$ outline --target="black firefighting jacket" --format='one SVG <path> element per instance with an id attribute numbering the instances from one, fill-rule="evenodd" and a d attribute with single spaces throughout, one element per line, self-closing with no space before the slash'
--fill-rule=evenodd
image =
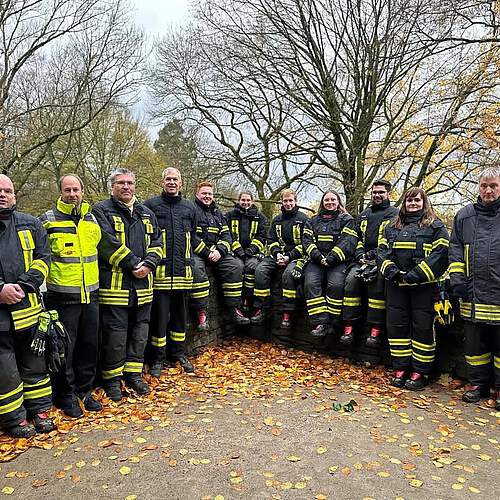
<path id="1" fill-rule="evenodd" d="M 238 204 L 235 204 L 234 208 L 226 214 L 226 218 L 232 237 L 232 250 L 236 253 L 246 250 L 247 255 L 253 255 L 264 252 L 265 248 L 268 229 L 268 221 L 264 214 L 258 210 L 256 206 L 245 209 Z"/>
<path id="2" fill-rule="evenodd" d="M 20 331 L 30 328 L 37 324 L 38 317 L 42 310 L 39 300 L 39 288 L 48 275 L 50 263 L 50 253 L 47 236 L 40 221 L 32 216 L 13 209 L 3 209 L 0 214 L 0 291 L 6 283 L 16 283 L 20 285 L 26 295 L 19 303 L 10 305 L 0 303 L 0 330 L 10 330 L 11 320 L 15 330 Z"/>
<path id="3" fill-rule="evenodd" d="M 170 196 L 163 192 L 161 195 L 148 200 L 143 204 L 152 211 L 157 219 L 161 234 L 162 244 L 162 257 L 155 273 L 153 286 L 155 290 L 165 291 L 176 290 L 187 290 L 191 289 L 193 277 L 192 272 L 193 259 L 192 254 L 192 246 L 198 245 L 198 239 L 196 235 L 196 211 L 193 203 L 183 198 L 180 193 L 176 196 Z"/>
<path id="4" fill-rule="evenodd" d="M 405 273 L 404 278 L 399 285 L 412 285 L 435 282 L 446 272 L 448 261 L 449 233 L 443 223 L 437 219 L 427 226 L 420 226 L 420 221 L 412 221 L 397 229 L 394 222 L 389 223 L 384 229 L 382 239 L 377 250 L 377 261 L 381 274 L 389 280 L 396 270 Z"/>
<path id="5" fill-rule="evenodd" d="M 134 277 L 132 271 L 141 261 L 154 272 L 163 255 L 161 234 L 156 217 L 152 211 L 138 202 L 134 203 L 132 213 L 126 205 L 111 197 L 110 199 L 97 203 L 93 208 L 92 212 L 100 225 L 102 232 L 108 234 L 108 243 L 114 247 L 115 253 L 120 253 L 125 257 L 116 265 L 112 265 L 106 255 L 99 254 L 99 300 L 100 304 L 115 306 L 131 306 L 135 299 L 129 291 L 134 290 L 137 296 L 137 305 L 141 305 L 151 302 L 153 297 L 153 273 L 141 279 Z"/>
<path id="6" fill-rule="evenodd" d="M 274 258 L 277 253 L 281 253 L 289 257 L 291 261 L 298 259 L 303 255 L 302 239 L 304 227 L 308 217 L 303 213 L 299 211 L 297 207 L 290 211 L 285 211 L 282 206 L 282 213 L 274 218 L 270 227 L 268 240 L 269 244 L 269 250 Z"/>
<path id="7" fill-rule="evenodd" d="M 197 199 L 195 199 L 195 206 L 197 221 L 196 233 L 198 238 L 199 243 L 194 248 L 194 252 L 204 258 L 207 258 L 212 250 L 218 250 L 222 257 L 226 256 L 231 250 L 232 239 L 226 220 L 222 213 L 214 202 L 207 206 Z"/>
<path id="8" fill-rule="evenodd" d="M 363 211 L 357 218 L 356 223 L 356 227 L 358 235 L 358 242 L 355 254 L 355 259 L 358 263 L 364 254 L 369 261 L 375 259 L 376 255 L 376 250 L 382 237 L 383 231 L 386 225 L 392 221 L 398 215 L 398 209 L 390 204 L 389 200 L 385 200 L 382 204 L 372 204 Z"/>
<path id="9" fill-rule="evenodd" d="M 349 262 L 353 257 L 356 247 L 358 236 L 355 227 L 355 222 L 352 216 L 337 210 L 331 211 L 322 209 L 319 213 L 306 222 L 303 239 L 303 245 L 305 253 L 315 262 L 319 263 L 324 256 L 326 258 L 329 266 L 334 266 L 342 262 Z"/>
<path id="10" fill-rule="evenodd" d="M 477 203 L 468 205 L 460 210 L 455 216 L 450 244 L 449 258 L 450 262 L 449 271 L 452 290 L 455 291 L 462 287 L 460 310 L 463 318 L 482 323 L 500 324 L 500 200 L 486 207 L 479 199 Z"/>

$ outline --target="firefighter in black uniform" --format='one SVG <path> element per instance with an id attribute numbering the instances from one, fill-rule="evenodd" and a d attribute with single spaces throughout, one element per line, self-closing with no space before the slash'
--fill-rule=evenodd
<path id="1" fill-rule="evenodd" d="M 268 229 L 268 222 L 266 217 L 258 209 L 254 204 L 254 200 L 253 195 L 249 192 L 243 191 L 238 195 L 238 200 L 233 209 L 226 214 L 226 218 L 232 237 L 232 246 L 233 254 L 244 262 L 243 281 L 243 306 L 247 311 L 250 307 L 250 302 L 253 296 L 255 284 L 255 269 L 264 256 Z"/>
<path id="2" fill-rule="evenodd" d="M 453 293 L 460 298 L 460 313 L 464 320 L 465 342 L 465 357 L 470 385 L 461 398 L 468 403 L 477 403 L 482 398 L 489 396 L 492 382 L 495 390 L 495 408 L 500 411 L 500 168 L 489 168 L 481 173 L 479 180 L 479 197 L 476 203 L 468 205 L 460 210 L 455 217 L 450 246 L 450 263 L 449 270 L 452 289 Z"/>
<path id="3" fill-rule="evenodd" d="M 302 241 L 303 229 L 308 217 L 297 208 L 297 194 L 291 189 L 285 189 L 281 196 L 282 201 L 281 214 L 275 217 L 272 221 L 269 233 L 268 242 L 271 255 L 264 258 L 258 265 L 255 272 L 254 306 L 255 310 L 251 318 L 252 323 L 261 325 L 270 309 L 270 298 L 271 292 L 270 287 L 273 274 L 278 270 L 282 270 L 282 292 L 283 296 L 282 327 L 288 329 L 291 325 L 291 315 L 295 309 L 296 305 L 298 282 L 292 277 L 292 272 L 296 266 L 298 261 L 303 255 Z"/>
<path id="4" fill-rule="evenodd" d="M 340 198 L 339 194 L 329 189 L 322 196 L 319 212 L 307 222 L 304 231 L 303 243 L 304 249 L 310 260 L 304 270 L 304 290 L 307 308 L 312 328 L 311 335 L 318 337 L 326 335 L 332 322 L 336 323 L 341 316 L 343 300 L 345 275 L 347 266 L 354 254 L 358 238 L 353 217 L 346 212 Z"/>
<path id="5" fill-rule="evenodd" d="M 35 218 L 16 210 L 14 187 L 11 181 L 6 175 L 0 174 L 0 368 L 0 425 L 3 431 L 15 438 L 29 438 L 37 432 L 49 432 L 56 428 L 45 412 L 52 407 L 51 397 L 52 391 L 44 357 L 35 356 L 30 350 L 31 338 L 38 321 L 42 307 L 38 299 L 39 288 L 48 274 L 50 261 L 50 253 L 46 234 L 40 222 Z M 28 417 L 33 424 L 27 422 Z"/>
<path id="6" fill-rule="evenodd" d="M 371 191 L 371 204 L 357 217 L 356 228 L 358 235 L 358 242 L 354 257 L 354 261 L 349 270 L 346 278 L 343 305 L 344 333 L 340 340 L 343 344 L 348 345 L 352 344 L 353 338 L 353 322 L 360 319 L 362 315 L 362 290 L 364 281 L 360 275 L 363 271 L 365 276 L 371 272 L 370 281 L 366 282 L 366 291 L 368 302 L 366 322 L 371 326 L 370 336 L 365 340 L 368 346 L 375 347 L 379 345 L 381 332 L 385 324 L 385 287 L 384 280 L 376 268 L 376 251 L 385 226 L 398 215 L 398 209 L 390 204 L 389 196 L 391 189 L 391 183 L 382 179 L 374 182 Z"/>
<path id="7" fill-rule="evenodd" d="M 123 376 L 126 385 L 140 394 L 148 394 L 149 387 L 142 377 L 144 353 L 147 344 L 151 306 L 153 298 L 153 274 L 162 256 L 161 236 L 156 218 L 153 212 L 138 202 L 135 196 L 135 175 L 130 170 L 119 168 L 110 175 L 111 198 L 96 204 L 93 208 L 93 212 L 103 232 L 108 234 L 110 242 L 114 247 L 114 251 L 125 255 L 118 265 L 112 265 L 105 256 L 100 255 L 99 264 L 100 285 L 99 290 L 100 316 L 100 325 L 102 334 L 101 357 L 102 376 L 106 393 L 114 402 L 122 399 L 121 380 Z"/>
<path id="8" fill-rule="evenodd" d="M 159 377 L 168 352 L 168 362 L 179 362 L 185 372 L 191 373 L 195 370 L 185 354 L 184 346 L 186 333 L 187 307 L 187 295 L 192 286 L 193 246 L 197 243 L 196 230 L 196 212 L 193 203 L 183 198 L 180 191 L 182 184 L 180 172 L 174 168 L 168 168 L 163 171 L 162 178 L 163 191 L 161 195 L 148 200 L 144 204 L 156 215 L 161 233 L 162 249 L 162 257 L 155 273 L 153 286 L 154 291 L 150 325 L 151 361 L 149 372 L 153 377 Z M 167 347 L 167 332 L 170 336 Z"/>
<path id="9" fill-rule="evenodd" d="M 231 253 L 232 240 L 226 220 L 214 201 L 213 185 L 206 180 L 197 185 L 195 203 L 197 218 L 197 226 L 196 231 L 199 243 L 194 249 L 193 287 L 190 296 L 190 306 L 198 313 L 198 329 L 203 330 L 207 328 L 207 316 L 206 311 L 210 285 L 206 271 L 206 265 L 213 266 L 217 273 L 217 278 L 221 283 L 225 303 L 231 312 L 234 321 L 241 325 L 249 324 L 249 319 L 245 317 L 241 310 L 242 294 L 243 263 L 240 259 L 236 259 Z"/>
<path id="10" fill-rule="evenodd" d="M 411 390 L 422 390 L 427 384 L 435 356 L 434 302 L 439 299 L 439 294 L 437 281 L 447 269 L 448 259 L 449 236 L 446 227 L 436 216 L 424 190 L 414 186 L 404 194 L 400 211 L 397 219 L 386 226 L 377 253 L 377 259 L 381 273 L 386 280 L 386 294 L 387 330 L 393 367 L 395 371 L 392 384 L 397 387 L 404 387 Z"/>

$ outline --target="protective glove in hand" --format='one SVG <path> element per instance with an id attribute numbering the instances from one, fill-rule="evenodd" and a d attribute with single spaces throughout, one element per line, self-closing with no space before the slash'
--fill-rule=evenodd
<path id="1" fill-rule="evenodd" d="M 31 352 L 37 356 L 43 356 L 46 350 L 47 338 L 49 333 L 51 322 L 50 314 L 47 312 L 42 312 L 38 319 L 38 323 L 33 334 L 32 339 L 30 346 Z"/>

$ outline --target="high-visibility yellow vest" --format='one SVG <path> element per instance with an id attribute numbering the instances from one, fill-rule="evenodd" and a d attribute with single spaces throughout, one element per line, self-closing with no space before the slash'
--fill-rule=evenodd
<path id="1" fill-rule="evenodd" d="M 99 275 L 97 246 L 101 238 L 101 230 L 95 218 L 90 212 L 90 205 L 84 201 L 80 208 L 78 225 L 70 216 L 75 214 L 76 206 L 63 202 L 59 197 L 55 209 L 47 211 L 41 218 L 48 235 L 51 252 L 51 266 L 47 281 L 47 289 L 57 293 L 80 294 L 81 303 L 90 303 L 90 293 L 99 288 Z"/>

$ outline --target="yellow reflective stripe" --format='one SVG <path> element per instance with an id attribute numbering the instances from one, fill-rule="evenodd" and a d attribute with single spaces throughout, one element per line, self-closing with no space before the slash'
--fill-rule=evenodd
<path id="1" fill-rule="evenodd" d="M 206 244 L 201 240 L 199 244 L 196 247 L 194 251 L 195 253 L 199 253 L 206 248 Z"/>
<path id="2" fill-rule="evenodd" d="M 261 251 L 262 252 L 264 250 L 265 246 L 261 241 L 257 239 L 253 239 L 251 242 L 251 245 L 253 245 L 257 247 L 259 251 Z"/>
<path id="3" fill-rule="evenodd" d="M 336 246 L 332 249 L 332 252 L 336 253 L 342 262 L 346 260 L 346 258 L 345 254 L 342 249 Z"/>
<path id="4" fill-rule="evenodd" d="M 433 250 L 437 248 L 439 246 L 449 247 L 449 240 L 448 240 L 444 238 L 440 238 L 432 242 L 432 248 Z"/>
<path id="5" fill-rule="evenodd" d="M 365 219 L 361 221 L 360 225 L 360 229 L 362 233 L 364 239 L 366 231 L 368 222 L 367 219 Z"/>
<path id="6" fill-rule="evenodd" d="M 240 297 L 241 295 L 241 290 L 237 291 L 231 291 L 223 290 L 223 296 L 226 297 Z"/>
<path id="7" fill-rule="evenodd" d="M 152 253 L 156 255 L 161 258 L 163 256 L 163 252 L 161 247 L 155 246 L 157 247 L 149 247 L 147 251 L 148 253 Z"/>
<path id="8" fill-rule="evenodd" d="M 194 299 L 209 297 L 209 290 L 204 290 L 206 291 L 192 292 L 190 293 L 190 297 Z"/>
<path id="9" fill-rule="evenodd" d="M 392 265 L 396 265 L 390 260 L 387 259 L 382 262 L 381 269 L 380 269 L 382 274 L 386 271 L 387 267 L 391 266 Z"/>
<path id="10" fill-rule="evenodd" d="M 385 309 L 385 304 L 386 306 L 385 300 L 371 299 L 370 297 L 368 300 L 368 307 L 374 309 L 378 309 L 382 310 Z"/>
<path id="11" fill-rule="evenodd" d="M 410 346 L 411 344 L 411 339 L 404 339 L 406 338 L 401 339 L 393 338 L 388 338 L 390 346 L 399 346 L 397 345 Z"/>
<path id="12" fill-rule="evenodd" d="M 294 299 L 297 298 L 297 292 L 296 290 L 292 290 L 286 289 L 283 288 L 282 293 L 284 298 L 290 298 Z"/>
<path id="13" fill-rule="evenodd" d="M 249 236 L 249 241 L 253 240 L 258 228 L 258 221 L 251 221 Z"/>
<path id="14" fill-rule="evenodd" d="M 475 356 L 465 355 L 465 359 L 468 364 L 472 366 L 480 366 L 485 365 L 491 363 L 492 359 L 492 354 L 490 353 L 486 353 L 484 354 Z"/>
<path id="15" fill-rule="evenodd" d="M 474 307 L 476 311 L 480 310 L 481 311 L 485 311 L 497 313 L 500 313 L 500 305 L 490 304 L 484 304 L 476 303 Z"/>
<path id="16" fill-rule="evenodd" d="M 428 280 L 428 281 L 432 281 L 436 279 L 436 278 L 432 270 L 424 260 L 417 265 L 423 271 L 426 276 Z"/>
<path id="17" fill-rule="evenodd" d="M 361 298 L 357 297 L 344 297 L 343 301 L 343 305 L 349 307 L 356 307 L 361 306 Z"/>
<path id="18" fill-rule="evenodd" d="M 294 224 L 292 228 L 292 233 L 293 241 L 295 245 L 299 245 L 301 242 L 300 228 L 299 227 L 297 224 Z"/>
<path id="19" fill-rule="evenodd" d="M 329 242 L 333 241 L 333 239 L 334 239 L 332 235 L 318 235 L 317 238 L 318 241 Z"/>
<path id="20" fill-rule="evenodd" d="M 123 365 L 119 367 L 111 370 L 102 370 L 102 375 L 103 379 L 109 379 L 123 375 L 123 371 L 124 367 Z"/>
<path id="21" fill-rule="evenodd" d="M 341 309 L 336 307 L 328 306 L 327 307 L 327 312 L 333 315 L 339 315 L 341 313 Z"/>
<path id="22" fill-rule="evenodd" d="M 234 240 L 232 244 L 232 249 L 233 251 L 238 249 L 242 247 L 239 241 L 235 240 Z"/>
<path id="23" fill-rule="evenodd" d="M 13 395 L 22 391 L 23 389 L 23 383 L 21 382 L 19 386 L 11 391 L 7 393 L 0 395 L 0 401 L 9 397 Z"/>
<path id="24" fill-rule="evenodd" d="M 342 306 L 343 302 L 343 299 L 336 299 L 326 296 L 326 302 L 329 304 L 337 305 L 338 306 Z"/>
<path id="25" fill-rule="evenodd" d="M 448 271 L 450 274 L 453 273 L 465 274 L 465 264 L 461 262 L 451 262 L 449 266 Z"/>
<path id="26" fill-rule="evenodd" d="M 341 232 L 347 234 L 356 238 L 358 237 L 357 232 L 347 227 L 344 227 Z"/>
<path id="27" fill-rule="evenodd" d="M 22 395 L 19 398 L 12 402 L 6 405 L 0 405 L 0 414 L 5 414 L 15 410 L 22 406 L 23 402 L 24 399 Z"/>
<path id="28" fill-rule="evenodd" d="M 185 258 L 189 260 L 191 257 L 191 236 L 190 232 L 186 232 L 185 234 L 186 240 L 186 245 Z"/>
<path id="29" fill-rule="evenodd" d="M 231 244 L 228 242 L 224 240 L 220 240 L 218 243 L 218 245 L 220 245 L 224 246 L 227 250 L 228 252 L 231 251 Z"/>
<path id="30" fill-rule="evenodd" d="M 141 362 L 126 362 L 123 370 L 124 372 L 135 373 L 142 373 L 143 367 L 143 363 Z"/>
<path id="31" fill-rule="evenodd" d="M 430 355 L 424 355 L 417 353 L 414 350 L 412 353 L 412 357 L 416 360 L 417 360 L 423 363 L 429 363 L 434 361 L 435 357 L 435 355 L 434 354 Z"/>
<path id="32" fill-rule="evenodd" d="M 177 342 L 181 342 L 184 341 L 186 336 L 185 332 L 178 332 L 170 331 L 170 339 Z"/>
<path id="33" fill-rule="evenodd" d="M 210 284 L 208 280 L 206 280 L 206 281 L 194 283 L 192 284 L 192 288 L 195 289 L 206 288 L 210 286 Z"/>
<path id="34" fill-rule="evenodd" d="M 235 219 L 232 219 L 231 222 L 231 232 L 233 235 L 235 240 L 239 240 L 239 220 Z"/>
<path id="35" fill-rule="evenodd" d="M 320 314 L 324 313 L 328 313 L 328 308 L 326 305 L 322 305 L 324 306 L 321 306 L 313 308 L 308 308 L 308 314 L 311 316 Z"/>
<path id="36" fill-rule="evenodd" d="M 413 339 L 412 340 L 412 346 L 420 350 L 430 352 L 435 350 L 436 345 L 435 343 L 428 345 L 429 344 L 424 344 Z"/>
<path id="37" fill-rule="evenodd" d="M 411 356 L 412 354 L 412 350 L 410 349 L 394 349 L 390 349 L 390 352 L 391 356 L 396 357 L 404 357 Z"/>
<path id="38" fill-rule="evenodd" d="M 24 399 L 27 400 L 35 399 L 47 396 L 50 396 L 52 393 L 52 387 L 49 385 L 50 386 L 46 387 L 36 390 L 25 391 L 24 394 Z"/>
<path id="39" fill-rule="evenodd" d="M 207 228 L 207 232 L 210 233 L 218 234 L 219 233 L 219 229 L 218 227 L 214 227 L 210 226 L 208 227 Z"/>
<path id="40" fill-rule="evenodd" d="M 305 235 L 313 236 L 313 232 L 312 230 L 308 228 L 304 228 L 303 233 Z"/>
<path id="41" fill-rule="evenodd" d="M 45 278 L 47 277 L 49 272 L 49 268 L 47 264 L 42 260 L 39 259 L 35 259 L 31 264 L 30 268 L 39 271 L 43 276 Z"/>
<path id="42" fill-rule="evenodd" d="M 317 248 L 315 244 L 313 243 L 311 243 L 311 245 L 310 243 L 306 249 L 306 253 L 309 255 L 311 254 L 312 250 Z"/>
<path id="43" fill-rule="evenodd" d="M 470 318 L 472 315 L 472 304 L 467 302 L 462 301 L 462 299 L 460 299 L 460 313 L 463 318 Z"/>
<path id="44" fill-rule="evenodd" d="M 358 242 L 356 248 L 356 250 L 359 250 L 364 248 L 363 242 L 359 241 Z"/>
<path id="45" fill-rule="evenodd" d="M 48 376 L 38 382 L 31 384 L 25 382 L 24 385 L 25 390 L 27 388 L 37 387 L 50 383 L 50 377 Z"/>
<path id="46" fill-rule="evenodd" d="M 424 254 L 426 258 L 431 252 L 432 250 L 432 245 L 427 243 L 424 243 L 423 246 Z"/>
<path id="47" fill-rule="evenodd" d="M 254 296 L 259 297 L 266 297 L 270 296 L 270 289 L 259 289 L 255 288 L 254 291 Z"/>
<path id="48" fill-rule="evenodd" d="M 124 245 L 121 245 L 109 258 L 109 263 L 113 266 L 117 266 L 125 257 L 131 253 L 130 249 Z"/>
<path id="49" fill-rule="evenodd" d="M 18 230 L 18 235 L 21 245 L 23 252 L 23 256 L 25 268 L 25 272 L 29 270 L 32 260 L 33 254 L 33 250 L 35 246 L 30 230 Z"/>
<path id="50" fill-rule="evenodd" d="M 388 243 L 387 239 L 383 238 L 380 238 L 378 243 L 378 247 L 379 246 L 383 248 L 388 248 Z"/>
<path id="51" fill-rule="evenodd" d="M 500 357 L 496 357 L 495 355 L 494 360 L 494 366 L 496 369 L 500 369 Z"/>
<path id="52" fill-rule="evenodd" d="M 384 229 L 391 221 L 390 219 L 382 221 L 382 222 L 379 227 L 378 242 L 378 246 L 382 246 L 381 245 L 383 242 L 384 246 L 387 246 L 387 240 L 383 237 L 383 233 Z"/>
<path id="53" fill-rule="evenodd" d="M 166 337 L 162 337 L 160 338 L 152 336 L 151 339 L 151 344 L 155 347 L 161 347 L 159 348 L 166 346 Z"/>
<path id="54" fill-rule="evenodd" d="M 306 301 L 306 305 L 309 306 L 322 303 L 326 303 L 325 297 L 321 296 L 319 297 L 308 299 Z"/>
<path id="55" fill-rule="evenodd" d="M 222 283 L 222 288 L 225 289 L 234 289 L 241 288 L 242 284 L 241 280 L 240 282 L 228 283 Z"/>
<path id="56" fill-rule="evenodd" d="M 395 241 L 393 244 L 393 248 L 396 249 L 407 249 L 411 250 L 416 249 L 416 242 L 402 241 Z"/>
<path id="57" fill-rule="evenodd" d="M 470 276 L 469 256 L 469 252 L 470 246 L 469 244 L 465 244 L 464 250 L 465 270 L 465 274 L 466 276 Z"/>

